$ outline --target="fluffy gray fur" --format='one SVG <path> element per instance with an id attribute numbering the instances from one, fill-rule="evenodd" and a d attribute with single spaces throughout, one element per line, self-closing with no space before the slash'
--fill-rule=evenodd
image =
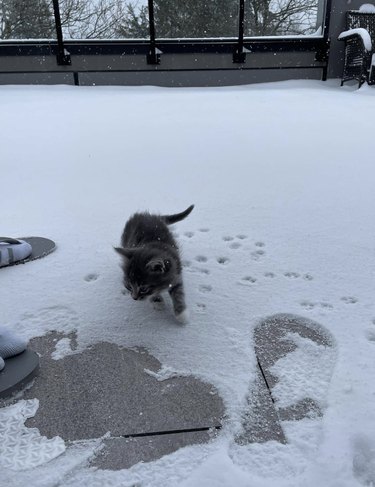
<path id="1" fill-rule="evenodd" d="M 114 248 L 123 258 L 124 284 L 134 300 L 142 300 L 149 297 L 157 308 L 163 304 L 162 292 L 167 289 L 172 300 L 176 318 L 183 322 L 187 320 L 185 297 L 181 272 L 182 268 L 178 245 L 168 226 L 187 217 L 195 206 L 192 205 L 184 211 L 178 214 L 161 216 L 151 214 L 147 212 L 134 214 L 126 223 L 121 239 L 121 247 Z"/>

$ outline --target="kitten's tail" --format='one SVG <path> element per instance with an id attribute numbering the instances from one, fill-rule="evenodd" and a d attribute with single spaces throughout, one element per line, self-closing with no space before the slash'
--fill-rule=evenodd
<path id="1" fill-rule="evenodd" d="M 188 216 L 190 214 L 194 207 L 194 205 L 191 205 L 184 211 L 180 213 L 172 215 L 166 215 L 161 217 L 167 225 L 170 225 L 182 220 Z"/>

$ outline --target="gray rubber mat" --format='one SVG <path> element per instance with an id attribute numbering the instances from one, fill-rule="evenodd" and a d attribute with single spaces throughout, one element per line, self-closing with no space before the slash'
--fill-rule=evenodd
<path id="1" fill-rule="evenodd" d="M 56 249 L 56 244 L 51 240 L 47 238 L 41 237 L 19 237 L 19 240 L 23 240 L 27 242 L 31 245 L 32 249 L 31 255 L 25 259 L 23 259 L 2 267 L 0 269 L 15 265 L 23 264 L 31 261 L 45 257 Z"/>
<path id="2" fill-rule="evenodd" d="M 39 368 L 39 356 L 34 352 L 27 349 L 22 353 L 10 358 L 5 359 L 5 367 L 0 373 L 0 398 L 4 398 L 10 396 L 21 389 L 36 376 Z"/>

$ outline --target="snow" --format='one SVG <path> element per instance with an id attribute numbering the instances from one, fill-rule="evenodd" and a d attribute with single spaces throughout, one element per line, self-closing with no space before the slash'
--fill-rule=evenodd
<path id="1" fill-rule="evenodd" d="M 72 350 L 71 345 L 71 339 L 66 337 L 57 341 L 55 345 L 55 349 L 52 353 L 51 355 L 54 360 L 58 360 L 71 353 Z"/>
<path id="2" fill-rule="evenodd" d="M 362 39 L 365 49 L 370 52 L 372 49 L 372 43 L 370 35 L 366 29 L 362 28 L 353 28 L 355 29 L 350 29 L 342 32 L 337 39 L 342 40 L 353 35 L 359 35 Z"/>
<path id="3" fill-rule="evenodd" d="M 174 370 L 170 367 L 163 365 L 158 372 L 154 372 L 148 369 L 144 369 L 145 372 L 159 381 L 163 381 L 171 378 L 187 376 L 188 374 L 185 372 L 178 372 Z"/>
<path id="4" fill-rule="evenodd" d="M 103 471 L 88 467 L 88 460 L 101 446 L 101 439 L 65 444 L 65 452 L 51 461 L 25 471 L 2 469 L 2 481 L 9 486 L 124 486 L 291 487 L 323 485 L 327 487 L 357 487 L 374 483 L 375 414 L 374 351 L 375 341 L 374 268 L 375 232 L 373 224 L 375 201 L 372 153 L 374 92 L 368 85 L 357 91 L 334 82 L 293 81 L 239 87 L 190 89 L 44 86 L 0 87 L 2 149 L 1 164 L 2 235 L 13 236 L 41 235 L 57 241 L 58 249 L 43 260 L 0 270 L 2 324 L 29 339 L 54 329 L 65 334 L 77 330 L 77 351 L 103 340 L 128 347 L 144 347 L 162 363 L 159 380 L 171 373 L 194 375 L 214 385 L 224 401 L 228 418 L 218 437 L 207 444 L 186 447 L 151 463 L 140 463 L 125 471 Z M 317 368 L 310 382 L 288 359 L 274 365 L 279 375 L 285 377 L 278 396 L 287 405 L 299 378 L 324 408 L 323 417 L 282 424 L 289 443 L 235 444 L 234 437 L 240 431 L 243 409 L 257 369 L 251 334 L 259 320 L 276 313 L 294 313 L 318 321 L 334 338 L 338 354 L 328 360 L 334 375 L 328 377 L 318 361 L 325 351 L 307 340 L 298 341 L 294 356 L 302 368 Z M 170 308 L 156 312 L 149 303 L 136 303 L 122 293 L 122 272 L 113 246 L 118 244 L 125 220 L 137 209 L 166 213 L 181 211 L 192 203 L 196 205 L 190 217 L 174 226 L 183 252 L 185 284 L 190 311 L 190 324 L 176 323 Z M 63 338 L 56 345 L 55 360 L 72 353 L 69 341 Z M 353 113 L 361 113 L 361 123 L 352 123 Z M 307 363 L 303 351 L 311 358 Z"/>
<path id="5" fill-rule="evenodd" d="M 365 13 L 375 13 L 375 5 L 366 3 L 368 4 L 362 4 L 359 9 L 360 12 Z"/>
<path id="6" fill-rule="evenodd" d="M 332 370 L 335 362 L 335 351 L 326 346 L 318 345 L 311 340 L 302 338 L 299 334 L 289 333 L 284 337 L 296 345 L 296 350 L 288 354 L 276 362 L 270 370 L 271 373 L 278 378 L 278 382 L 273 390 L 273 396 L 276 402 L 279 407 L 287 407 L 292 405 L 305 398 L 309 398 L 315 400 L 320 406 L 324 406 L 326 401 L 326 387 L 330 380 Z"/>

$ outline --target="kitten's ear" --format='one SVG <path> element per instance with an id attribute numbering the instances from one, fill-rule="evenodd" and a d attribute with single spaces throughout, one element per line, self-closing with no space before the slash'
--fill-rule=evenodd
<path id="1" fill-rule="evenodd" d="M 166 272 L 169 268 L 171 263 L 167 260 L 163 260 L 162 258 L 158 258 L 150 261 L 146 264 L 146 267 L 149 271 L 157 273 L 162 273 Z"/>
<path id="2" fill-rule="evenodd" d="M 133 249 L 118 247 L 114 247 L 114 250 L 120 254 L 121 255 L 127 258 L 127 259 L 131 259 L 134 254 L 134 250 Z"/>

